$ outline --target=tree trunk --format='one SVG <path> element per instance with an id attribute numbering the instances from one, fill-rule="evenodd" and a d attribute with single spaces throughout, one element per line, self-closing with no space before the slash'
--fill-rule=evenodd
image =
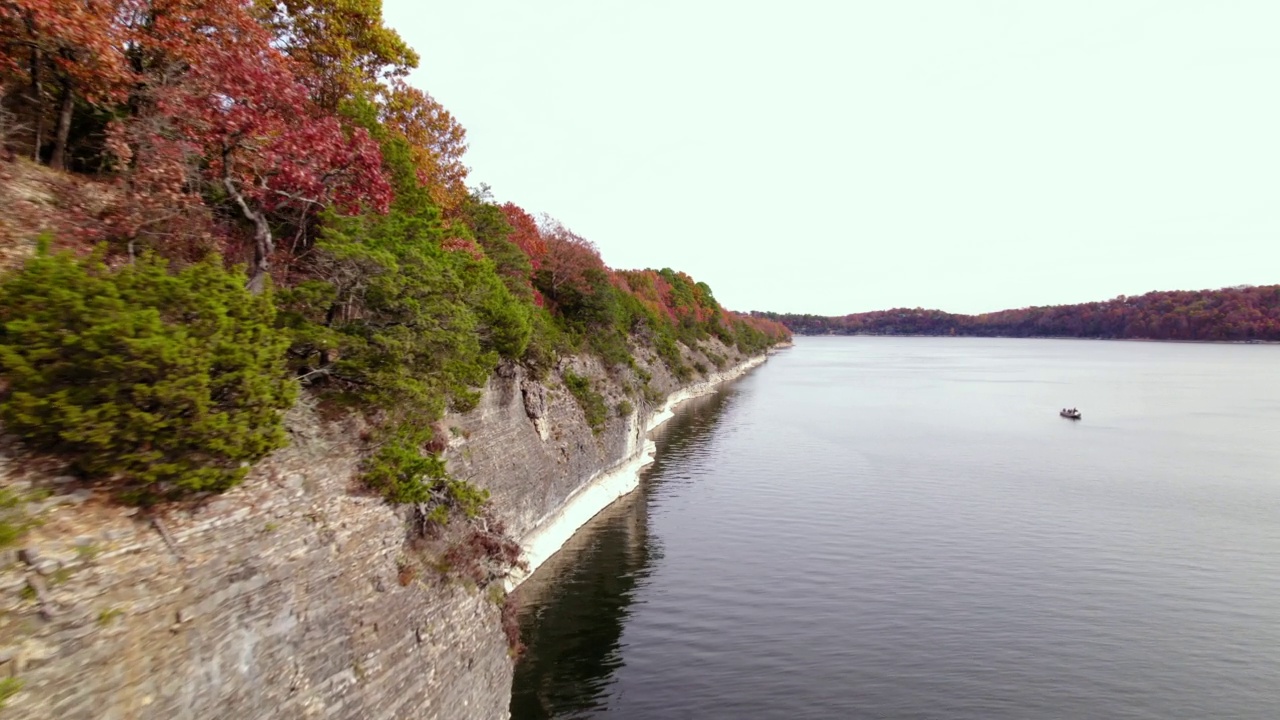
<path id="1" fill-rule="evenodd" d="M 34 136 L 32 154 L 32 160 L 38 163 L 41 159 L 41 150 L 43 142 L 44 122 L 44 108 L 41 75 L 42 59 L 40 47 L 33 47 L 31 53 L 30 69 L 31 83 L 31 101 L 34 108 L 34 119 L 33 128 Z"/>
<path id="2" fill-rule="evenodd" d="M 74 106 L 74 98 L 70 79 L 64 78 L 61 83 L 62 92 L 57 124 L 55 142 L 49 165 L 52 168 L 60 170 L 65 169 L 66 161 L 65 157 Z"/>
<path id="3" fill-rule="evenodd" d="M 246 286 L 253 294 L 260 294 L 264 288 L 269 272 L 269 259 L 274 250 L 274 244 L 269 224 L 262 213 L 251 208 L 236 186 L 230 175 L 231 149 L 223 147 L 223 184 L 228 193 L 240 208 L 245 217 L 255 224 L 255 248 L 254 259 Z"/>
<path id="4" fill-rule="evenodd" d="M 327 310 L 324 327 L 332 327 L 338 315 L 339 306 L 337 302 L 332 302 Z M 332 361 L 330 350 L 327 346 L 319 352 L 319 366 L 322 368 L 328 367 Z"/>

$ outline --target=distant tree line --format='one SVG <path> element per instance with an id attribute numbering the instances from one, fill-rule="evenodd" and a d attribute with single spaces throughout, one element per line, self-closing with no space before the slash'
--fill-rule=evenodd
<path id="1" fill-rule="evenodd" d="M 1210 341 L 1280 341 L 1280 285 L 1192 291 L 1158 291 L 1132 297 L 1120 296 L 1108 301 L 1068 305 L 1030 307 L 976 315 L 953 314 L 937 310 L 903 308 L 830 317 L 806 314 L 752 313 L 759 317 L 779 321 L 796 334 L 973 336 L 988 337 L 1052 337 Z"/>

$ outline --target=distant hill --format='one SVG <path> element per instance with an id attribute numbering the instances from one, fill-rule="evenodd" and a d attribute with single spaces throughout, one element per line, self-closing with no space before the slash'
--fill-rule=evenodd
<path id="1" fill-rule="evenodd" d="M 1159 291 L 1131 297 L 1122 296 L 1102 302 L 1023 308 L 976 315 L 953 314 L 938 310 L 902 308 L 832 317 L 761 312 L 752 314 L 781 322 L 796 334 L 977 336 L 994 337 L 1073 337 L 1084 338 L 1231 341 L 1263 340 L 1280 342 L 1280 284 L 1193 291 Z"/>

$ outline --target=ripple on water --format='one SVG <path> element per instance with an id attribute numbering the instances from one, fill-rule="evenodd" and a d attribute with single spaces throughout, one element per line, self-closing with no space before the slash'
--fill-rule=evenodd
<path id="1" fill-rule="evenodd" d="M 1082 342 L 865 338 L 807 338 L 729 389 L 683 408 L 660 434 L 658 458 L 627 511 L 608 511 L 585 529 L 568 556 L 531 582 L 522 628 L 531 649 L 519 664 L 512 710 L 515 720 L 558 717 L 663 718 L 1278 718 L 1280 710 L 1280 478 L 1280 348 Z M 1085 422 L 1063 423 L 1054 410 L 1066 403 L 1085 409 Z"/>

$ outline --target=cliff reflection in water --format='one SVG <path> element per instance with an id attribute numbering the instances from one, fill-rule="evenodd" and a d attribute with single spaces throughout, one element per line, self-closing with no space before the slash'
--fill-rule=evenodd
<path id="1" fill-rule="evenodd" d="M 639 488 L 596 516 L 519 588 L 521 637 L 528 649 L 515 668 L 511 713 L 513 720 L 543 720 L 606 709 L 616 669 L 621 668 L 620 641 L 637 580 L 645 577 L 662 552 L 648 537 L 648 510 L 650 495 L 662 480 L 664 460 L 680 457 L 686 449 L 702 442 L 714 431 L 724 410 L 731 402 L 735 390 L 730 387 L 684 402 L 673 418 L 655 431 L 656 461 L 647 468 Z"/>

